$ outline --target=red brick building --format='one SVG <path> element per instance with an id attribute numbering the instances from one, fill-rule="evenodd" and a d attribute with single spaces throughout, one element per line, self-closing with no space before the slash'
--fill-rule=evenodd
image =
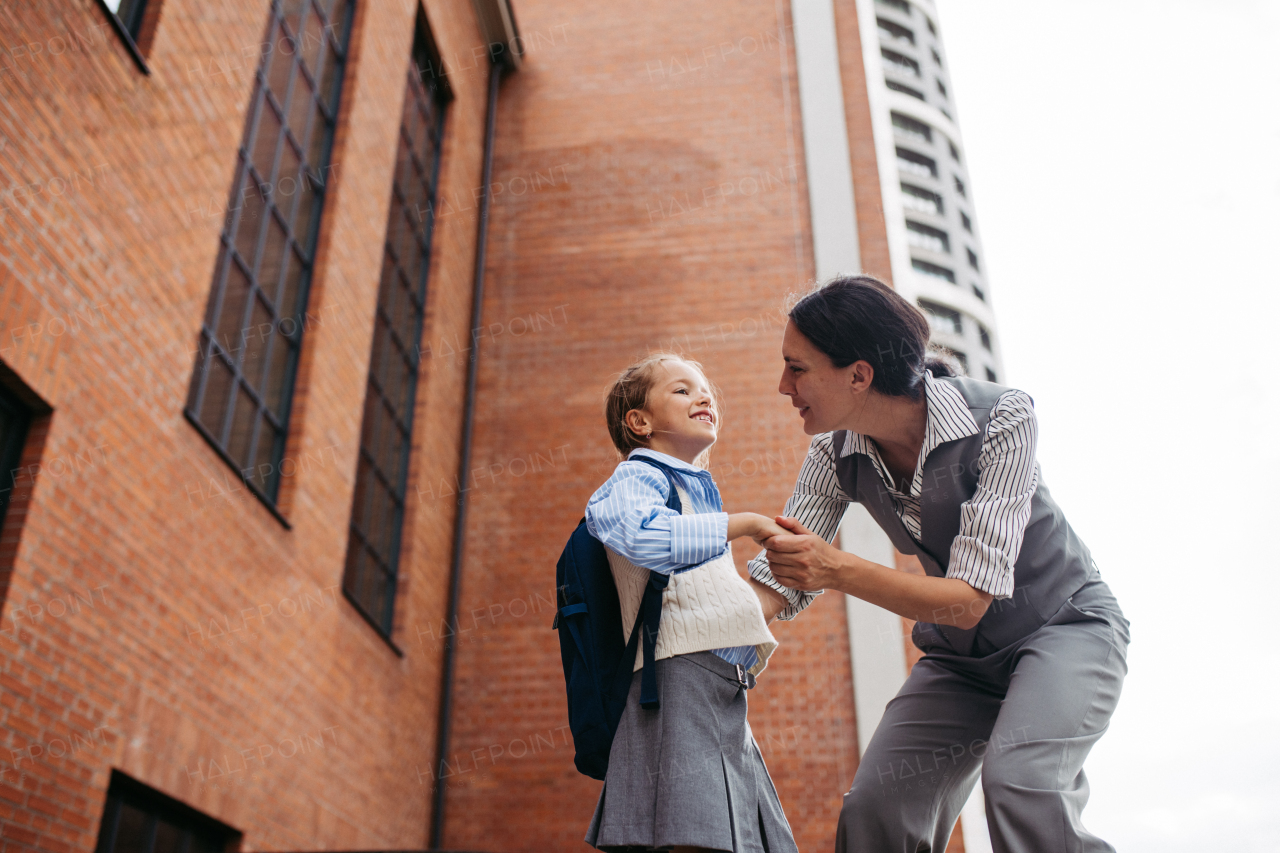
<path id="1" fill-rule="evenodd" d="M 0 575 L 0 851 L 147 850 L 578 850 L 600 786 L 574 771 L 552 615 L 555 559 L 587 499 L 616 463 L 600 417 L 611 375 L 648 350 L 675 349 L 700 360 L 725 393 L 726 426 L 712 462 L 728 508 L 780 511 L 809 442 L 776 385 L 785 297 L 840 263 L 892 279 L 858 7 L 853 0 L 792 4 L 750 0 L 722 9 L 668 1 L 593 5 L 549 0 L 246 0 L 59 0 L 0 9 L 0 235 L 0 451 L 7 469 Z M 776 632 L 782 644 L 751 700 L 752 723 L 803 851 L 828 849 L 859 755 L 849 617 L 843 596 L 828 594 Z M 815 134 L 835 115 L 842 146 L 815 148 Z"/>

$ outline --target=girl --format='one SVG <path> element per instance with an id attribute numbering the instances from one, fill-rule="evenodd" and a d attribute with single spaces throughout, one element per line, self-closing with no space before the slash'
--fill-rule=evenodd
<path id="1" fill-rule="evenodd" d="M 660 849 L 777 853 L 798 850 L 749 725 L 745 693 L 777 645 L 767 623 L 786 603 L 778 593 L 737 573 L 728 542 L 745 535 L 757 540 L 786 532 L 771 520 L 755 513 L 723 513 L 719 492 L 704 463 L 717 437 L 720 420 L 711 386 L 697 362 L 659 353 L 632 365 L 614 384 L 607 397 L 606 418 L 613 444 L 625 458 L 607 482 L 592 496 L 585 512 L 589 531 L 606 546 L 621 602 L 624 627 L 633 625 L 650 570 L 672 575 L 665 590 L 656 653 L 660 709 L 644 710 L 639 705 L 641 659 L 638 654 L 630 694 L 612 746 L 606 780 L 585 840 L 601 850 L 640 851 Z M 670 467 L 684 511 L 680 516 L 666 506 L 670 487 L 665 473 L 646 463 L 625 460 L 640 454 Z"/>

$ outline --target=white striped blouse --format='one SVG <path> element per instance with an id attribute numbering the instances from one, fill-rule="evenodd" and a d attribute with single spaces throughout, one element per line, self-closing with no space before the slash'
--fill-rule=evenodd
<path id="1" fill-rule="evenodd" d="M 978 459 L 979 473 L 975 495 L 961 506 L 960 531 L 952 543 L 946 576 L 960 579 L 998 599 L 1009 598 L 1014 590 L 1013 568 L 1021 546 L 1040 472 L 1035 456 L 1038 430 L 1032 399 L 1023 391 L 1012 389 L 1002 395 L 992 409 Z M 924 380 L 927 406 L 926 434 L 908 493 L 899 491 L 875 444 L 868 436 L 850 432 L 838 456 L 862 453 L 869 456 L 886 487 L 898 516 L 917 543 L 921 535 L 921 497 L 924 460 L 938 444 L 976 434 L 979 430 L 959 390 L 926 372 Z M 815 435 L 783 515 L 796 518 L 808 529 L 831 543 L 850 500 L 836 478 L 833 432 Z M 791 619 L 809 605 L 817 594 L 782 587 L 770 573 L 764 550 L 749 562 L 751 576 L 781 593 L 791 602 L 778 618 Z"/>

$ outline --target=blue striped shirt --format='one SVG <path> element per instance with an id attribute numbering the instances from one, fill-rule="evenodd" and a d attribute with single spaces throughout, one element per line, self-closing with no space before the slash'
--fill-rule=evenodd
<path id="1" fill-rule="evenodd" d="M 643 454 L 672 467 L 675 480 L 691 501 L 691 514 L 679 514 L 665 506 L 669 493 L 668 479 L 661 470 L 642 462 L 622 461 L 608 480 L 590 497 L 585 514 L 589 532 L 604 544 L 640 567 L 666 574 L 692 568 L 719 557 L 729 548 L 727 537 L 728 514 L 723 511 L 721 496 L 710 473 L 669 455 L 640 447 L 627 457 Z M 710 650 L 725 661 L 751 668 L 758 660 L 754 645 Z"/>

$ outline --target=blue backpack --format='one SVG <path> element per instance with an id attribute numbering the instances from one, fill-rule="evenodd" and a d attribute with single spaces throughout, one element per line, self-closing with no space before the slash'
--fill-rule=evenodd
<path id="1" fill-rule="evenodd" d="M 655 651 L 661 613 L 662 595 L 670 576 L 651 570 L 636 620 L 624 645 L 620 601 L 604 545 L 589 532 L 584 517 L 568 540 L 556 567 L 558 610 L 551 626 L 558 631 L 567 694 L 569 722 L 575 745 L 575 765 L 580 772 L 599 781 L 605 778 L 612 742 L 629 694 L 638 643 L 643 649 L 640 703 L 643 709 L 659 708 L 656 681 Z M 671 489 L 666 505 L 678 513 L 683 509 L 669 468 L 656 460 L 639 456 L 632 458 L 663 470 Z"/>

